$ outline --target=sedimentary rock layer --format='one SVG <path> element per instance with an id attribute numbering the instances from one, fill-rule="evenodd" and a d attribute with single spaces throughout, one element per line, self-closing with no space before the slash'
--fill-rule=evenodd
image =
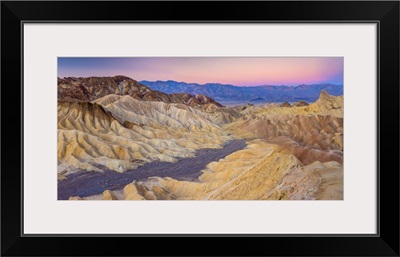
<path id="1" fill-rule="evenodd" d="M 201 148 L 214 148 L 219 147 L 230 138 L 219 126 L 210 121 L 207 114 L 189 107 L 180 108 L 173 105 L 160 102 L 148 102 L 136 100 L 129 96 L 109 95 L 92 103 L 64 102 L 58 102 L 58 156 L 60 173 L 80 169 L 92 171 L 99 171 L 104 168 L 120 172 L 135 168 L 143 163 L 155 161 L 168 161 L 173 162 L 180 158 L 192 156 L 194 151 Z"/>

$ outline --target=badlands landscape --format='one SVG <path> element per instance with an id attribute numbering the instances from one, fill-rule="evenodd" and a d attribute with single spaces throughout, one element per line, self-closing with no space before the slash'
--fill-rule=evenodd
<path id="1" fill-rule="evenodd" d="M 58 78 L 58 200 L 343 200 L 343 96 L 330 94 L 320 86 L 314 101 L 301 100 L 294 102 L 269 103 L 256 105 L 251 101 L 235 106 L 225 106 L 206 94 L 193 94 L 185 92 L 165 93 L 154 89 L 125 76 L 114 77 Z"/>

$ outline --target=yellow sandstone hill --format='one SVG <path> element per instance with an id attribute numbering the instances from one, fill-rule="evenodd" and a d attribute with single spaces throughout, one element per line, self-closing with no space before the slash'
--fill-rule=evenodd
<path id="1" fill-rule="evenodd" d="M 223 128 L 239 138 L 257 138 L 266 139 L 270 142 L 281 146 L 276 150 L 285 153 L 292 153 L 303 162 L 307 164 L 316 161 L 334 161 L 342 163 L 343 159 L 343 96 L 334 97 L 328 94 L 324 91 L 322 91 L 318 100 L 310 105 L 297 107 L 293 106 L 288 107 L 284 107 L 274 104 L 270 104 L 263 106 L 250 106 L 242 111 L 243 116 L 238 118 L 235 122 L 225 125 Z"/>
<path id="2" fill-rule="evenodd" d="M 196 109 L 186 105 L 157 102 L 143 102 L 127 96 L 109 95 L 86 105 L 59 102 L 59 151 L 60 167 L 75 165 L 88 170 L 99 165 L 105 165 L 111 169 L 121 172 L 140 164 L 134 161 L 147 162 L 156 160 L 173 161 L 177 158 L 190 156 L 197 149 L 207 147 L 217 148 L 224 142 L 233 138 L 247 140 L 247 148 L 235 152 L 218 161 L 209 163 L 196 181 L 181 181 L 166 177 L 152 177 L 142 181 L 134 181 L 126 185 L 123 190 L 107 191 L 100 195 L 70 199 L 88 200 L 92 199 L 117 200 L 291 200 L 306 199 L 343 200 L 343 96 L 335 97 L 321 91 L 320 98 L 313 104 L 249 106 L 232 108 L 224 110 L 207 106 L 214 110 Z"/>
<path id="3" fill-rule="evenodd" d="M 91 103 L 58 102 L 58 147 L 59 173 L 71 172 L 78 169 L 92 171 L 99 171 L 104 168 L 120 172 L 130 169 L 134 169 L 143 163 L 155 161 L 164 161 L 173 162 L 180 158 L 193 156 L 194 150 L 202 148 L 218 148 L 230 138 L 219 126 L 207 119 L 208 114 L 189 107 L 185 108 L 159 102 L 148 102 L 136 100 L 129 96 L 108 95 Z"/>
<path id="4" fill-rule="evenodd" d="M 343 190 L 342 186 L 343 176 L 343 168 L 339 163 L 335 162 L 322 163 L 318 161 L 308 165 L 304 165 L 293 155 L 289 154 L 275 153 L 276 145 L 269 144 L 262 140 L 252 140 L 245 149 L 236 152 L 217 162 L 210 163 L 196 182 L 180 181 L 169 178 L 154 177 L 144 181 L 138 182 L 134 181 L 126 186 L 119 195 L 121 200 L 284 200 L 343 199 Z M 109 192 L 104 192 L 103 195 L 91 197 L 85 199 L 108 199 Z"/>
<path id="5" fill-rule="evenodd" d="M 300 104 L 296 104 L 292 105 L 288 104 L 278 104 L 272 103 L 264 105 L 258 106 L 248 106 L 240 112 L 245 115 L 249 115 L 249 117 L 260 116 L 260 115 L 267 116 L 279 114 L 306 115 L 318 115 L 327 116 L 325 115 L 334 116 L 339 118 L 343 118 L 343 96 L 333 96 L 322 90 L 318 99 L 318 100 L 313 103 L 308 105 Z"/>

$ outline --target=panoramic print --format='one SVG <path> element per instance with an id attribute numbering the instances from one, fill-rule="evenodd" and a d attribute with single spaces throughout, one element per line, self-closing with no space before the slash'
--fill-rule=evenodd
<path id="1" fill-rule="evenodd" d="M 58 200 L 343 200 L 343 57 L 145 57 L 58 57 L 57 98 L 57 127 L 58 157 L 57 178 Z"/>

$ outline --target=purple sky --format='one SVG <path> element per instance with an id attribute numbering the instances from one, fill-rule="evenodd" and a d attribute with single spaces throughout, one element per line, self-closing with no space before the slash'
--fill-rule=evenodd
<path id="1" fill-rule="evenodd" d="M 86 58 L 58 57 L 58 77 L 79 77 L 124 75 L 138 81 L 145 80 L 153 81 L 160 80 L 172 80 L 193 83 L 215 83 L 230 84 L 240 86 L 275 85 L 291 85 L 324 83 L 343 84 L 343 57 L 312 57 L 308 58 L 270 57 L 132 57 L 116 58 L 112 57 Z"/>

